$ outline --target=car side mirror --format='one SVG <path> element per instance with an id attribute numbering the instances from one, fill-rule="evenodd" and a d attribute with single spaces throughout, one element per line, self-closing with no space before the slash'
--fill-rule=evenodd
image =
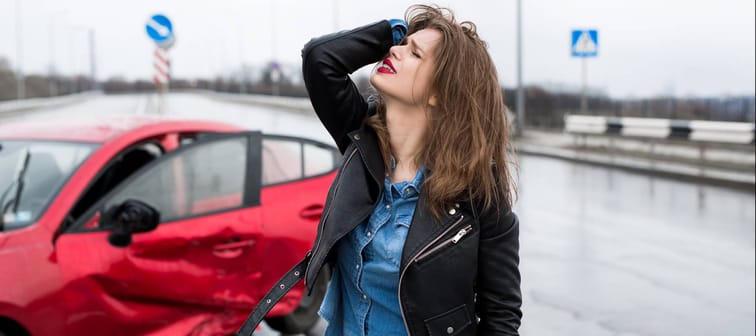
<path id="1" fill-rule="evenodd" d="M 148 232 L 156 229 L 160 221 L 160 213 L 153 207 L 148 204 L 137 200 L 129 199 L 120 204 L 112 207 L 106 211 L 103 220 L 106 225 L 111 228 L 111 232 L 108 237 L 108 242 L 115 247 L 126 247 L 132 242 L 132 233 Z"/>

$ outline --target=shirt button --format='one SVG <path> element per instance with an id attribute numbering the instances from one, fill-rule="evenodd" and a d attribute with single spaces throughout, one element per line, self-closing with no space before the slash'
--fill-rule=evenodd
<path id="1" fill-rule="evenodd" d="M 448 212 L 450 215 L 455 215 L 457 211 L 455 208 L 450 209 Z"/>
<path id="2" fill-rule="evenodd" d="M 360 267 L 360 265 L 358 264 L 354 267 L 357 269 L 361 268 Z"/>
<path id="3" fill-rule="evenodd" d="M 389 205 L 388 203 L 385 207 L 386 209 L 390 209 L 391 207 L 390 203 Z"/>
<path id="4" fill-rule="evenodd" d="M 450 326 L 451 327 L 448 327 L 446 331 L 448 335 L 449 334 L 452 334 L 454 332 L 454 328 Z"/>
<path id="5" fill-rule="evenodd" d="M 369 230 L 367 233 L 368 238 L 369 237 L 373 235 L 372 234 Z"/>
<path id="6" fill-rule="evenodd" d="M 367 300 L 367 296 L 365 295 L 363 295 L 363 299 L 366 300 Z"/>

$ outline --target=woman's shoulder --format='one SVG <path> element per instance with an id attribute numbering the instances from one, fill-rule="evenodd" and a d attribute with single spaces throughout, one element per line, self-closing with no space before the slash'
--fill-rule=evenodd
<path id="1" fill-rule="evenodd" d="M 482 236 L 492 236 L 509 231 L 514 226 L 518 225 L 518 220 L 517 216 L 509 206 L 504 202 L 495 202 L 487 206 L 483 200 L 477 199 L 470 199 L 469 197 L 458 200 L 458 202 L 463 209 L 470 213 L 475 221 L 480 227 Z"/>

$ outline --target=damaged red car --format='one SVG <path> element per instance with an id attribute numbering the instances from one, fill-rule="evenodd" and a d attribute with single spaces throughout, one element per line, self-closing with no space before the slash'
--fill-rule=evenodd
<path id="1" fill-rule="evenodd" d="M 329 185 L 333 181 L 340 153 L 332 146 L 303 138 L 262 134 L 222 123 L 142 117 L 45 122 L 35 121 L 1 122 L 0 127 L 0 335 L 220 335 L 233 333 L 273 283 L 304 256 L 313 242 Z M 311 296 L 305 296 L 303 284 L 291 290 L 266 318 L 268 325 L 284 333 L 301 333 L 314 324 L 328 277 L 323 277 Z"/>

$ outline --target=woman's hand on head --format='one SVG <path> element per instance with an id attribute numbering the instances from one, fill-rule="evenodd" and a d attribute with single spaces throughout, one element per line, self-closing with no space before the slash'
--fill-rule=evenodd
<path id="1" fill-rule="evenodd" d="M 389 24 L 390 22 L 392 32 L 393 40 L 393 45 L 398 45 L 404 38 L 408 30 L 408 26 L 406 22 L 402 19 L 389 19 Z"/>

